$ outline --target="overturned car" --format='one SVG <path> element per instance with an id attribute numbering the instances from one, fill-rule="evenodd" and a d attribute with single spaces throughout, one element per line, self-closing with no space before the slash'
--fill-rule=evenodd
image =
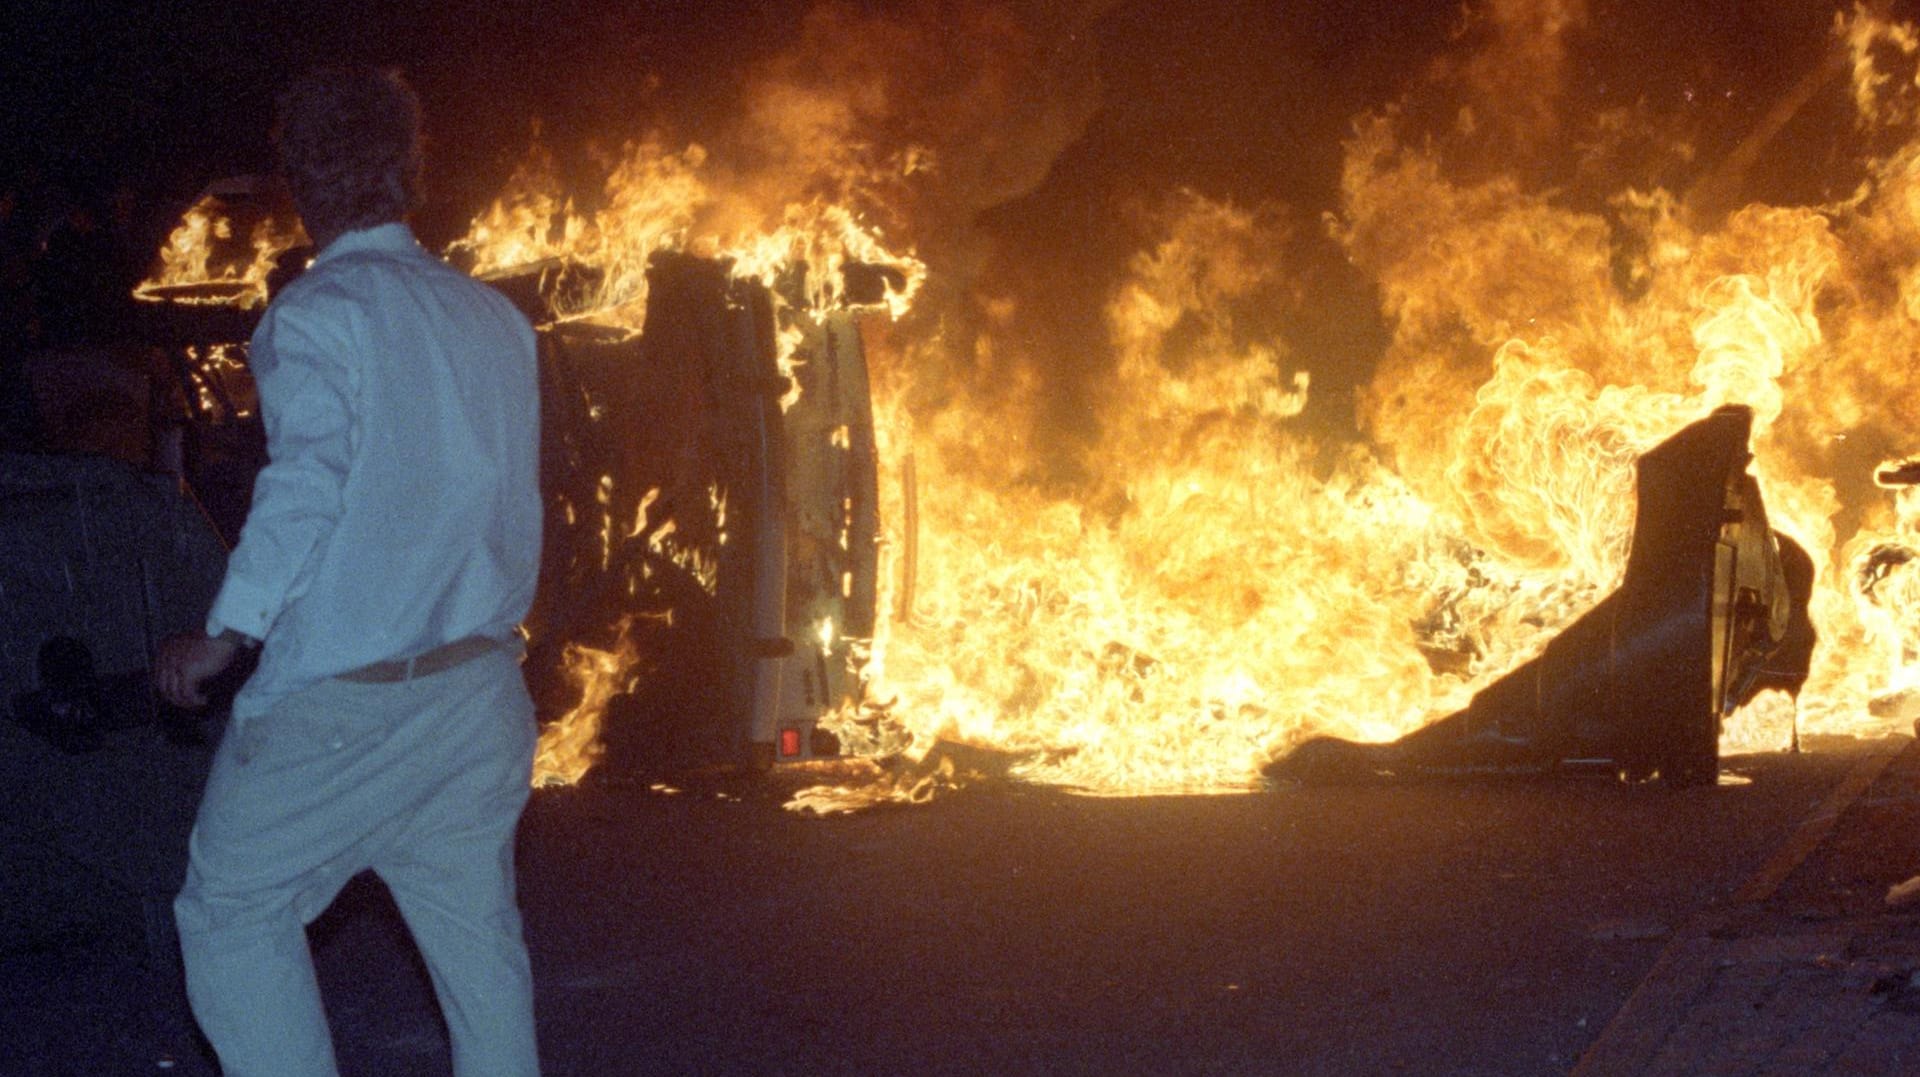
<path id="1" fill-rule="evenodd" d="M 550 727 L 541 752 L 545 780 L 575 781 L 602 752 L 629 753 L 643 765 L 764 764 L 834 755 L 839 746 L 820 719 L 859 696 L 859 644 L 873 632 L 878 574 L 877 460 L 861 320 L 900 279 L 886 267 L 848 261 L 823 289 L 795 259 L 769 284 L 725 259 L 662 250 L 647 260 L 643 319 L 566 316 L 566 299 L 598 284 L 596 268 L 554 258 L 475 274 L 505 293 L 537 326 L 542 384 L 542 483 L 546 514 L 541 584 L 529 621 L 529 680 Z M 269 188 L 229 183 L 210 189 L 182 225 L 228 241 L 230 255 L 212 240 L 196 251 L 192 277 L 143 287 L 142 335 L 168 353 L 176 381 L 172 462 L 228 543 L 236 539 L 264 447 L 244 347 L 269 292 L 306 260 Z M 246 258 L 269 246 L 281 265 L 270 274 L 249 270 Z M 620 658 L 582 662 L 581 653 Z"/>

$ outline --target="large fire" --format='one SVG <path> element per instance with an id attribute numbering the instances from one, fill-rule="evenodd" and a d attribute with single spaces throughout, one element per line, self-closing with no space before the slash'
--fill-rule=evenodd
<path id="1" fill-rule="evenodd" d="M 556 258 L 594 269 L 562 303 L 566 316 L 638 327 L 649 254 L 665 249 L 724 256 L 764 280 L 802 259 L 824 289 L 843 260 L 904 267 L 889 319 L 869 315 L 884 525 L 881 624 L 859 647 L 866 697 L 839 716 L 846 744 L 917 759 L 942 740 L 1004 752 L 1019 778 L 1114 793 L 1246 789 L 1275 754 L 1314 734 L 1388 740 L 1462 706 L 1477 688 L 1523 661 L 1620 581 L 1633 513 L 1633 459 L 1722 403 L 1755 409 L 1754 464 L 1774 525 L 1806 547 L 1818 567 L 1814 669 L 1797 702 L 1769 693 L 1727 720 L 1723 750 L 1780 749 L 1799 730 L 1870 736 L 1902 726 L 1920 711 L 1920 577 L 1905 567 L 1920 547 L 1920 493 L 1875 487 L 1874 467 L 1920 448 L 1910 365 L 1920 338 L 1920 33 L 1854 7 L 1834 16 L 1829 92 L 1848 95 L 1870 156 L 1852 197 L 1821 205 L 1711 205 L 1734 181 L 1701 165 L 1689 190 L 1620 186 L 1592 209 L 1517 174 L 1463 165 L 1397 105 L 1358 116 L 1345 143 L 1338 207 L 1322 218 L 1178 190 L 1152 204 L 1150 235 L 1112 279 L 1101 308 L 1106 351 L 1097 381 L 1070 401 L 1083 436 L 1061 439 L 1062 391 L 1016 328 L 1030 313 L 1016 283 L 975 280 L 979 250 L 953 224 L 1007 193 L 973 173 L 955 147 L 1009 125 L 992 71 L 950 97 L 980 104 L 945 131 L 889 105 L 884 60 L 869 58 L 805 76 L 779 64 L 763 74 L 745 133 L 756 159 L 653 136 L 617 154 L 599 191 L 568 194 L 547 151 L 538 149 L 452 252 L 481 274 Z M 1389 338 L 1343 435 L 1303 423 L 1317 358 L 1291 349 L 1259 309 L 1306 285 L 1290 251 L 1330 242 L 1374 285 Z M 1498 3 L 1479 13 L 1497 29 L 1457 76 L 1508 96 L 1514 133 L 1557 106 L 1517 88 L 1502 57 L 1550 83 L 1583 5 Z M 542 747 L 543 776 L 570 781 L 586 770 L 597 714 L 554 725 Z M 632 656 L 579 652 L 584 695 L 600 704 L 635 675 Z M 1632 108 L 1579 119 L 1597 160 L 1635 135 Z M 986 19 L 956 34 L 956 48 L 998 49 L 1032 61 L 1011 24 Z M 886 24 L 839 11 L 809 24 L 812 35 L 885 35 Z M 1454 115 L 1453 133 L 1468 141 L 1489 126 L 1484 101 Z M 1028 112 L 1017 117 L 1041 143 L 1070 122 Z M 916 549 L 910 582 L 898 555 Z"/>
<path id="2" fill-rule="evenodd" d="M 1812 609 L 1822 644 L 1798 704 L 1770 692 L 1727 720 L 1723 751 L 1785 747 L 1791 721 L 1810 731 L 1875 735 L 1905 725 L 1920 621 L 1880 574 L 1914 544 L 1914 494 L 1874 488 L 1872 465 L 1912 449 L 1906 392 L 1920 306 L 1915 305 L 1920 143 L 1875 161 L 1856 197 L 1835 206 L 1749 206 L 1704 224 L 1667 191 L 1618 191 L 1611 217 L 1574 211 L 1509 177 L 1451 178 L 1436 147 L 1406 142 L 1391 108 L 1360 119 L 1346 145 L 1342 203 L 1325 228 L 1377 285 L 1393 340 L 1359 402 L 1360 439 L 1332 444 L 1296 428 L 1311 363 L 1236 332 L 1227 311 L 1281 275 L 1284 243 L 1260 213 L 1189 195 L 1172 200 L 1158 242 L 1135 256 L 1105 309 L 1114 358 L 1083 488 L 1068 495 L 1021 480 L 1028 465 L 996 434 L 1031 397 L 964 402 L 892 429 L 895 467 L 910 445 L 921 487 L 917 600 L 886 625 L 876 679 L 919 745 L 940 736 L 1017 753 L 1016 774 L 1105 792 L 1244 787 L 1272 754 L 1318 732 L 1371 741 L 1393 738 L 1461 706 L 1476 688 L 1522 661 L 1620 581 L 1632 516 L 1632 461 L 1646 449 L 1725 402 L 1756 409 L 1755 468 L 1776 526 L 1809 549 L 1821 569 Z M 1850 11 L 1837 18 L 1863 126 L 1912 125 L 1914 30 Z"/>

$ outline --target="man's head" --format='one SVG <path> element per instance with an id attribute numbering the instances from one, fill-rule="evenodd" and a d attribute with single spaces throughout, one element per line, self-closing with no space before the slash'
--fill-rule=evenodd
<path id="1" fill-rule="evenodd" d="M 422 164 L 419 102 L 399 73 L 365 68 L 321 68 L 299 77 L 279 98 L 275 137 L 280 163 L 309 236 L 321 247 L 346 232 L 401 220 L 418 202 Z"/>

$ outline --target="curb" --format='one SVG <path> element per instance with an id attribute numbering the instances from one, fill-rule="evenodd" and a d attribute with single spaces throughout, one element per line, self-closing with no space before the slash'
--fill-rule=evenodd
<path id="1" fill-rule="evenodd" d="M 1570 1072 L 1570 1077 L 1604 1077 L 1645 1072 L 1670 1033 L 1684 1021 L 1691 1005 L 1711 983 L 1722 945 L 1710 935 L 1725 918 L 1725 908 L 1764 903 L 1830 834 L 1844 812 L 1867 791 L 1892 761 L 1908 751 L 1920 751 L 1920 741 L 1891 736 L 1872 747 L 1746 883 L 1730 896 L 1726 906 L 1700 912 L 1679 929 L 1638 986 Z"/>

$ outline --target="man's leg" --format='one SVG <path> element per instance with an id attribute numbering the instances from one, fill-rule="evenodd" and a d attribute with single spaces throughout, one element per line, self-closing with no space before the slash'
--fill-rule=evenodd
<path id="1" fill-rule="evenodd" d="M 189 997 L 195 1017 L 218 1054 L 225 1077 L 333 1077 L 336 1073 L 333 1051 L 303 924 L 288 902 L 268 898 L 238 903 L 230 897 L 206 897 L 192 880 L 175 904 Z"/>
<path id="2" fill-rule="evenodd" d="M 227 1077 L 266 1075 L 329 1077 L 337 1070 L 304 927 L 364 865 L 355 846 L 378 820 L 353 810 L 350 773 L 360 753 L 346 751 L 324 686 L 293 696 L 271 712 L 228 732 L 216 755 L 191 840 L 188 876 L 175 905 L 190 1001 L 201 1028 L 215 1048 Z"/>
<path id="3" fill-rule="evenodd" d="M 486 656 L 418 684 L 434 688 L 437 732 L 421 755 L 433 758 L 433 772 L 422 777 L 432 794 L 417 806 L 391 839 L 383 838 L 371 864 L 391 890 L 429 969 L 449 1032 L 457 1077 L 532 1077 L 538 1073 L 530 968 L 515 895 L 513 835 L 529 794 L 534 732 L 533 711 L 516 658 L 505 652 Z"/>

